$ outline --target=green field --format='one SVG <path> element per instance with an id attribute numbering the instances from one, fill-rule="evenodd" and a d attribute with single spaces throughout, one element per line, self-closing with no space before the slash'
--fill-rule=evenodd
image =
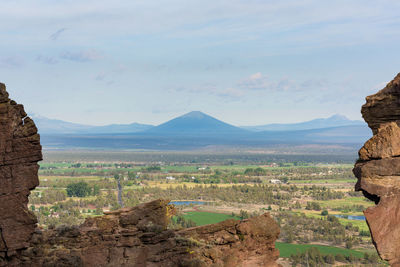
<path id="1" fill-rule="evenodd" d="M 345 256 L 349 256 L 351 254 L 356 257 L 359 258 L 363 258 L 364 254 L 363 252 L 358 251 L 354 250 L 335 247 L 329 246 L 318 245 L 306 244 L 292 244 L 286 243 L 276 242 L 276 247 L 280 252 L 280 257 L 285 258 L 289 258 L 292 254 L 296 254 L 300 252 L 303 252 L 312 247 L 316 247 L 322 253 L 320 254 L 327 255 L 327 254 L 336 255 L 341 254 Z"/>
<path id="2" fill-rule="evenodd" d="M 238 220 L 241 218 L 234 216 L 232 216 L 228 214 L 217 213 L 205 212 L 188 212 L 183 215 L 185 219 L 189 219 L 195 222 L 197 226 L 198 226 L 217 223 L 226 220 L 230 219 L 234 219 Z"/>

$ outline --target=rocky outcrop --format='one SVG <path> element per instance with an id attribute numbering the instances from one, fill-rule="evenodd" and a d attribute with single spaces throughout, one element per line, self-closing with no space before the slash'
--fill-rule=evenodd
<path id="1" fill-rule="evenodd" d="M 111 212 L 103 216 L 88 219 L 80 227 L 63 227 L 52 230 L 43 231 L 37 230 L 33 236 L 31 246 L 26 250 L 22 251 L 20 257 L 16 257 L 12 263 L 21 266 L 152 266 L 222 266 L 278 266 L 275 262 L 279 255 L 274 245 L 275 241 L 279 234 L 279 229 L 273 219 L 268 214 L 242 221 L 230 220 L 216 224 L 179 230 L 167 230 L 167 223 L 176 210 L 164 200 L 157 200 L 131 208 L 126 208 Z"/>
<path id="2" fill-rule="evenodd" d="M 367 198 L 375 201 L 376 206 L 368 208 L 364 213 L 371 232 L 372 238 L 378 252 L 382 259 L 388 260 L 391 266 L 400 266 L 400 156 L 400 74 L 383 89 L 377 93 L 366 98 L 366 103 L 362 108 L 362 113 L 363 117 L 373 132 L 374 136 L 369 140 L 365 144 L 359 151 L 359 159 L 356 163 L 353 171 L 358 180 L 356 186 L 356 190 L 362 191 Z"/>
<path id="3" fill-rule="evenodd" d="M 35 124 L 26 114 L 22 106 L 9 99 L 4 85 L 0 83 L 0 151 L 1 155 L 0 164 L 0 266 L 66 266 L 148 266 L 189 266 L 213 266 L 218 267 L 227 266 L 278 266 L 275 262 L 280 254 L 275 248 L 275 241 L 279 234 L 279 229 L 275 221 L 267 214 L 241 221 L 229 220 L 216 224 L 179 230 L 167 229 L 170 219 L 175 213 L 175 208 L 166 200 L 157 200 L 131 208 L 124 208 L 98 217 L 90 218 L 78 227 L 60 227 L 56 229 L 42 230 L 36 227 L 36 218 L 27 208 L 29 192 L 38 185 L 38 161 L 42 159 L 40 140 Z"/>
<path id="4" fill-rule="evenodd" d="M 14 101 L 9 99 L 5 85 L 0 82 L 0 259 L 6 259 L 12 256 L 22 249 L 28 246 L 28 242 L 36 227 L 36 218 L 27 208 L 29 192 L 39 184 L 38 175 L 38 166 L 37 162 L 42 159 L 40 140 L 35 125 L 25 112 L 23 106 L 18 104 Z"/>

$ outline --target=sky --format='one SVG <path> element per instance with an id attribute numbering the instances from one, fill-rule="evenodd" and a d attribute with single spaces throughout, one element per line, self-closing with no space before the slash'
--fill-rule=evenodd
<path id="1" fill-rule="evenodd" d="M 199 110 L 233 125 L 253 125 L 297 122 L 340 114 L 352 119 L 361 119 L 360 109 L 366 97 L 384 87 L 400 70 L 400 1 L 374 0 L 293 0 L 281 1 L 259 0 L 125 0 L 74 0 L 1 0 L 0 19 L 0 81 L 6 84 L 11 98 L 24 105 L 28 113 L 77 123 L 96 125 L 133 122 L 158 124 L 193 110 Z"/>

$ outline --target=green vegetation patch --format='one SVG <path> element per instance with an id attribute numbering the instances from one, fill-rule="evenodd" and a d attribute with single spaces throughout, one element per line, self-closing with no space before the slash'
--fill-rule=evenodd
<path id="1" fill-rule="evenodd" d="M 239 220 L 240 218 L 236 216 L 231 216 L 233 215 L 219 213 L 203 212 L 187 212 L 182 216 L 186 219 L 191 220 L 195 222 L 197 226 L 212 224 L 231 219 Z"/>
<path id="2" fill-rule="evenodd" d="M 276 242 L 276 247 L 280 252 L 280 257 L 284 258 L 288 258 L 293 254 L 304 252 L 308 249 L 312 247 L 316 247 L 320 252 L 323 255 L 338 255 L 340 254 L 344 256 L 348 256 L 351 254 L 356 257 L 358 258 L 362 258 L 364 257 L 364 253 L 356 250 L 340 248 L 331 246 L 318 245 L 308 244 L 292 244 L 286 243 Z"/>

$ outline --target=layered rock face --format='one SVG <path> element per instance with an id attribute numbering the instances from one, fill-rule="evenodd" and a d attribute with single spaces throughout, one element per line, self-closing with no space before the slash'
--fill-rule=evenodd
<path id="1" fill-rule="evenodd" d="M 374 201 L 377 205 L 367 209 L 364 213 L 371 232 L 374 243 L 382 259 L 388 260 L 391 266 L 400 266 L 400 126 L 400 73 L 386 87 L 377 93 L 366 98 L 366 103 L 362 108 L 362 113 L 363 117 L 375 135 L 366 142 L 359 152 L 359 159 L 355 165 L 353 172 L 358 179 L 356 186 L 356 190 L 361 190 L 366 197 Z"/>
<path id="2" fill-rule="evenodd" d="M 14 262 L 19 266 L 129 266 L 189 266 L 222 266 L 278 266 L 275 262 L 279 255 L 274 245 L 275 241 L 279 234 L 279 229 L 273 219 L 267 214 L 247 220 L 242 221 L 230 220 L 217 224 L 178 230 L 168 230 L 167 225 L 170 216 L 174 215 L 175 209 L 165 200 L 157 200 L 131 208 L 126 208 L 111 212 L 103 216 L 88 219 L 80 227 L 60 228 L 55 230 L 37 231 L 33 236 L 31 246 Z"/>
<path id="3" fill-rule="evenodd" d="M 275 262 L 280 254 L 274 247 L 280 231 L 275 221 L 267 214 L 242 221 L 230 220 L 216 224 L 179 230 L 167 229 L 171 216 L 175 214 L 175 208 L 166 200 L 157 200 L 131 208 L 126 208 L 107 213 L 103 216 L 88 219 L 78 227 L 64 227 L 48 230 L 41 230 L 36 227 L 36 218 L 27 208 L 29 192 L 38 185 L 38 163 L 42 158 L 40 140 L 35 124 L 26 114 L 22 106 L 9 99 L 4 84 L 0 84 L 0 214 L 0 266 L 66 266 L 134 266 L 141 267 L 164 266 L 185 266 L 192 267 L 213 266 L 217 267 L 246 266 L 278 266 Z"/>
<path id="4" fill-rule="evenodd" d="M 40 140 L 35 125 L 25 112 L 23 106 L 16 103 L 8 98 L 8 94 L 4 84 L 0 83 L 0 262 L 3 260 L 12 256 L 19 250 L 28 246 L 28 242 L 36 226 L 36 218 L 27 208 L 29 192 L 39 184 L 38 175 L 38 166 L 37 162 L 42 159 Z"/>

